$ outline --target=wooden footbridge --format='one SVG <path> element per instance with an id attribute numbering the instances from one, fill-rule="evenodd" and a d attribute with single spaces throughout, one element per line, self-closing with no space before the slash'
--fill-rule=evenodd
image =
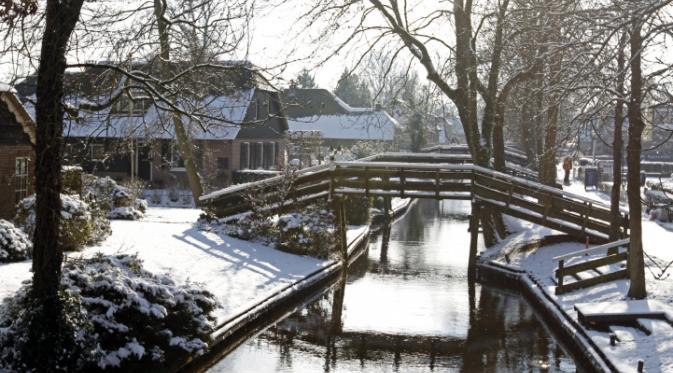
<path id="1" fill-rule="evenodd" d="M 584 241 L 587 237 L 594 243 L 605 243 L 609 238 L 611 214 L 609 206 L 538 182 L 536 173 L 512 163 L 507 163 L 507 172 L 499 172 L 472 164 L 469 155 L 422 153 L 383 153 L 371 157 L 351 162 L 337 162 L 305 169 L 293 173 L 251 183 L 235 185 L 201 197 L 200 203 L 219 217 L 233 216 L 248 211 L 251 207 L 246 197 L 252 193 L 269 201 L 279 201 L 270 208 L 283 209 L 294 204 L 317 199 L 339 199 L 343 196 L 352 195 L 470 200 L 479 205 L 489 207 L 499 212 L 560 231 Z M 628 221 L 626 216 L 622 216 L 621 236 L 627 236 Z"/>

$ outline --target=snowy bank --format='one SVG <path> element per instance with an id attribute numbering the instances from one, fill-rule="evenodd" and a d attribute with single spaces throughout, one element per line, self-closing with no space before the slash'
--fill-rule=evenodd
<path id="1" fill-rule="evenodd" d="M 90 257 L 99 252 L 106 254 L 137 254 L 144 263 L 147 270 L 157 274 L 168 274 L 177 283 L 198 283 L 215 295 L 220 305 L 215 312 L 216 324 L 220 324 L 256 304 L 262 299 L 304 278 L 319 269 L 329 266 L 331 261 L 290 254 L 259 244 L 199 230 L 194 224 L 202 211 L 197 209 L 156 208 L 150 207 L 142 221 L 112 221 L 112 235 L 100 244 L 90 247 L 79 253 L 68 255 Z M 9 296 L 19 288 L 22 281 L 30 278 L 30 261 L 0 265 L 0 297 Z M 350 241 L 362 234 L 366 227 L 352 227 L 347 234 Z"/>
<path id="2" fill-rule="evenodd" d="M 646 272 L 648 295 L 647 301 L 658 306 L 647 308 L 641 302 L 627 299 L 629 282 L 626 278 L 555 296 L 556 281 L 553 275 L 558 263 L 552 258 L 583 249 L 585 245 L 571 242 L 549 245 L 536 248 L 531 243 L 555 233 L 549 229 L 526 223 L 520 223 L 519 230 L 500 244 L 482 253 L 479 262 L 480 272 L 507 271 L 515 276 L 539 302 L 547 302 L 547 311 L 558 324 L 570 330 L 571 337 L 584 344 L 583 353 L 599 355 L 587 358 L 597 363 L 594 367 L 604 366 L 621 371 L 636 371 L 639 360 L 643 360 L 646 372 L 660 372 L 673 371 L 673 323 L 655 319 L 657 313 L 673 315 L 673 280 L 669 277 L 657 281 L 651 272 Z M 596 307 L 633 309 L 644 312 L 650 316 L 637 319 L 637 325 L 613 325 L 598 329 L 588 328 L 580 322 L 582 315 L 578 310 L 595 313 Z M 673 234 L 658 232 L 667 236 L 658 236 L 661 240 L 649 247 L 649 251 L 670 255 L 670 250 L 666 250 L 664 243 L 673 238 Z M 613 264 L 605 270 L 620 270 L 620 264 Z M 610 343 L 611 334 L 615 335 L 618 341 L 613 347 Z M 574 259 L 580 261 L 591 259 L 590 255 Z M 517 222 L 507 219 L 510 226 Z M 658 226 L 654 222 L 650 230 Z"/>

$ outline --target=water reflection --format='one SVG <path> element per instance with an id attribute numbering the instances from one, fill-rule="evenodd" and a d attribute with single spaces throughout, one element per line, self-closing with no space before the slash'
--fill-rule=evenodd
<path id="1" fill-rule="evenodd" d="M 366 258 L 358 263 L 321 297 L 240 347 L 212 369 L 216 372 L 367 372 L 488 371 L 575 371 L 574 364 L 546 332 L 527 303 L 518 295 L 507 290 L 468 284 L 466 280 L 467 255 L 469 243 L 465 215 L 469 213 L 469 205 L 448 200 L 439 205 L 433 201 L 420 201 L 404 218 L 394 224 L 387 245 L 380 239 L 372 244 Z"/>

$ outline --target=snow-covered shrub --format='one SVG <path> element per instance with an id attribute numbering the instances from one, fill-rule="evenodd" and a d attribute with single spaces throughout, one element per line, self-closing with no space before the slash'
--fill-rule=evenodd
<path id="1" fill-rule="evenodd" d="M 169 277 L 151 274 L 142 268 L 142 262 L 135 256 L 99 256 L 93 258 L 70 260 L 64 266 L 59 295 L 66 306 L 63 324 L 68 333 L 62 333 L 56 347 L 63 351 L 63 360 L 51 363 L 60 365 L 62 371 L 91 371 L 104 369 L 108 371 L 174 371 L 178 364 L 205 351 L 210 343 L 213 321 L 211 314 L 216 305 L 212 294 L 191 285 L 176 285 Z M 0 307 L 0 371 L 27 370 L 32 364 L 26 351 L 30 351 L 25 344 L 26 336 L 29 331 L 31 316 L 37 311 L 28 294 L 31 288 L 29 284 L 19 290 L 13 298 L 8 298 Z"/>
<path id="2" fill-rule="evenodd" d="M 280 215 L 277 221 L 278 229 L 280 233 L 279 240 L 279 244 L 275 246 L 281 250 L 301 255 L 308 255 L 320 258 L 327 258 L 329 254 L 334 252 L 337 240 L 334 220 L 334 216 L 330 210 L 321 205 L 309 205 L 307 208 L 300 212 L 291 213 Z"/>
<path id="3" fill-rule="evenodd" d="M 83 191 L 82 195 L 86 198 L 93 198 L 101 203 L 107 203 L 109 208 L 110 197 L 118 184 L 114 180 L 109 177 L 99 177 L 89 174 L 85 174 L 83 177 Z"/>
<path id="4" fill-rule="evenodd" d="M 101 209 L 105 211 L 109 219 L 137 220 L 143 217 L 147 207 L 147 202 L 138 198 L 142 189 L 142 184 L 139 182 L 131 182 L 126 186 L 119 185 L 112 179 L 108 177 L 99 178 L 92 175 L 87 175 L 84 179 L 84 194 L 87 199 L 92 205 L 96 205 Z"/>
<path id="5" fill-rule="evenodd" d="M 26 260 L 32 255 L 32 242 L 22 230 L 14 226 L 11 222 L 1 219 L 0 220 L 0 262 L 9 262 Z"/>
<path id="6" fill-rule="evenodd" d="M 370 207 L 372 206 L 372 202 L 371 198 L 363 196 L 347 196 L 344 201 L 346 221 L 348 225 L 365 225 L 370 223 Z"/>
<path id="7" fill-rule="evenodd" d="M 253 213 L 234 221 L 229 221 L 220 225 L 213 223 L 213 219 L 203 215 L 200 221 L 203 229 L 215 229 L 229 236 L 261 243 L 288 252 L 301 255 L 308 255 L 321 258 L 327 258 L 334 250 L 336 243 L 334 216 L 330 209 L 323 203 L 306 206 L 297 211 L 271 216 Z"/>
<path id="8" fill-rule="evenodd" d="M 83 187 L 83 183 L 82 179 L 83 171 L 81 167 L 77 166 L 63 166 L 61 172 L 61 177 L 62 191 L 67 194 L 81 194 Z"/>
<path id="9" fill-rule="evenodd" d="M 61 214 L 61 224 L 59 236 L 61 247 L 65 250 L 80 250 L 83 246 L 94 244 L 103 240 L 111 233 L 109 222 L 98 209 L 81 200 L 78 196 L 61 194 L 61 201 L 62 205 Z M 31 238 L 35 229 L 35 195 L 26 198 L 19 202 L 17 209 L 16 222 Z"/>

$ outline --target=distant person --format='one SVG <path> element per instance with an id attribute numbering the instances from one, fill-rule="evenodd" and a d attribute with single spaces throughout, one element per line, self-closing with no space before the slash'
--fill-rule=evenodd
<path id="1" fill-rule="evenodd" d="M 569 181 L 570 176 L 570 172 L 572 169 L 572 159 L 569 157 L 565 157 L 563 163 L 563 169 L 565 173 L 564 178 L 564 185 L 570 185 L 570 179 Z"/>

